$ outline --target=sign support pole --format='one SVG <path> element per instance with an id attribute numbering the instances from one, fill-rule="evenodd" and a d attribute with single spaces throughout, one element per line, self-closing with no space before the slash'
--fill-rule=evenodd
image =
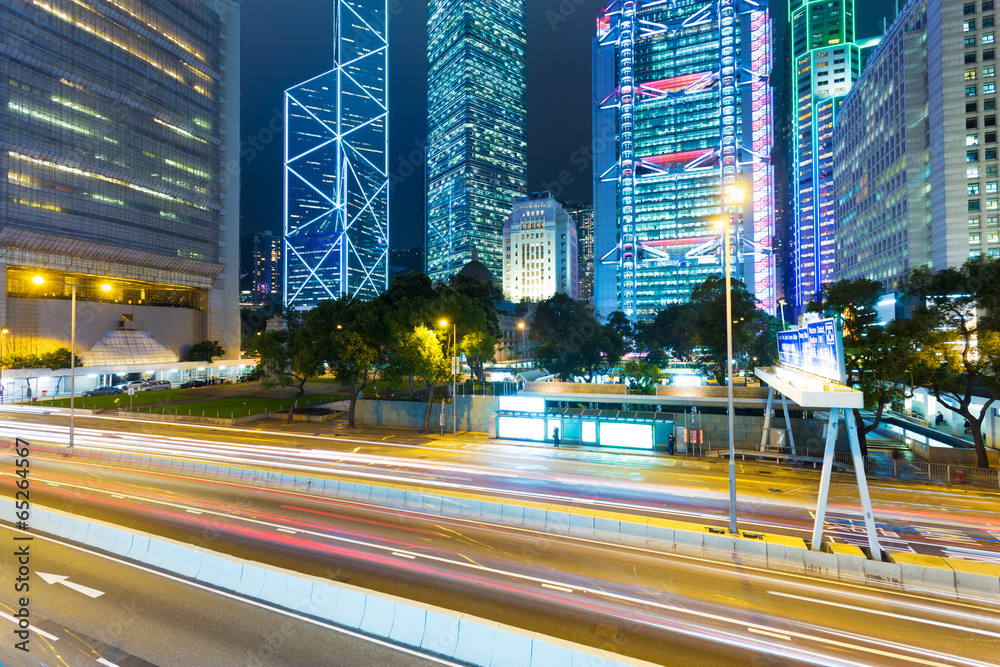
<path id="1" fill-rule="evenodd" d="M 856 421 L 844 411 L 845 417 L 856 477 L 862 508 L 871 557 L 876 560 L 882 560 L 883 553 L 878 540 L 871 502 L 865 472 L 864 459 L 861 454 Z"/>
<path id="2" fill-rule="evenodd" d="M 825 514 L 827 507 L 832 471 L 834 453 L 839 426 L 839 420 L 841 412 L 839 409 L 831 409 L 827 429 L 827 434 L 824 453 L 824 461 L 822 470 L 818 501 L 815 516 L 812 540 L 812 550 L 819 551 L 822 547 L 823 528 L 825 520 Z"/>
<path id="3" fill-rule="evenodd" d="M 760 451 L 765 451 L 769 434 L 771 427 L 771 416 L 774 394 L 774 390 L 773 386 L 769 386 L 768 398 L 765 413 L 764 429 L 763 430 L 760 446 Z"/>
<path id="4" fill-rule="evenodd" d="M 787 397 L 782 393 L 782 400 L 784 416 L 787 431 L 792 455 L 797 455 L 796 447 L 794 439 L 793 430 L 788 407 Z"/>

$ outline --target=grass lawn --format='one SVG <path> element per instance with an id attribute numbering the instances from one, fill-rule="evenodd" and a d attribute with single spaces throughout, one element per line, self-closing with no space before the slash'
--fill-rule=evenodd
<path id="1" fill-rule="evenodd" d="M 172 414 L 226 418 L 253 415 L 269 412 L 276 412 L 290 409 L 291 398 L 282 399 L 244 398 L 232 398 L 209 400 L 172 405 L 134 404 L 134 412 L 150 412 L 154 414 Z M 298 403 L 298 407 L 307 407 L 342 400 L 344 396 L 324 394 L 305 395 Z M 125 401 L 120 404 L 127 410 L 129 404 Z"/>
<path id="2" fill-rule="evenodd" d="M 133 406 L 145 406 L 165 403 L 178 400 L 200 398 L 186 389 L 171 389 L 149 392 L 137 392 L 132 398 Z M 118 405 L 128 407 L 130 398 L 127 393 L 94 397 L 76 397 L 75 402 L 75 407 L 83 409 L 98 409 L 111 408 L 116 405 L 115 400 L 118 399 Z M 36 403 L 40 405 L 69 408 L 71 404 L 68 397 L 55 400 Z"/>

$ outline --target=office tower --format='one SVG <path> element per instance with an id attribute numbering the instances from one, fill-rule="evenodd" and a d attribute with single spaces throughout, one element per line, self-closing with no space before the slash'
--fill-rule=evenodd
<path id="1" fill-rule="evenodd" d="M 435 281 L 445 281 L 471 261 L 473 248 L 493 275 L 502 273 L 502 228 L 515 200 L 526 194 L 525 0 L 430 0 L 428 7 L 428 132 L 426 179 L 427 192 L 425 242 L 426 273 Z"/>
<path id="2" fill-rule="evenodd" d="M 538 301 L 549 298 L 557 292 L 562 292 L 574 299 L 578 299 L 578 249 L 577 226 L 574 220 L 547 191 L 517 200 L 504 227 L 503 240 L 504 253 L 503 268 L 503 288 L 505 296 L 509 301 L 517 303 L 523 300 Z"/>
<path id="3" fill-rule="evenodd" d="M 579 300 L 593 305 L 594 257 L 593 247 L 594 237 L 594 213 L 592 205 L 574 204 L 567 203 L 564 207 L 576 222 L 578 239 L 578 266 Z"/>
<path id="4" fill-rule="evenodd" d="M 837 279 L 866 277 L 882 282 L 887 293 L 897 291 L 909 270 L 925 265 L 937 270 L 962 265 L 968 258 L 980 255 L 1000 256 L 1000 200 L 998 167 L 995 14 L 993 0 L 963 3 L 938 0 L 911 1 L 889 28 L 849 96 L 844 100 L 835 133 L 837 206 Z"/>
<path id="5" fill-rule="evenodd" d="M 134 351 L 151 350 L 176 361 L 189 345 L 205 339 L 218 340 L 231 358 L 239 357 L 239 189 L 240 7 L 229 0 L 118 0 L 100 3 L 51 0 L 0 3 L 0 206 L 0 322 L 11 331 L 3 340 L 6 354 L 38 354 L 71 344 L 69 295 L 77 284 L 77 352 L 87 363 L 92 348 L 112 333 L 121 354 L 101 356 L 119 370 L 154 359 Z"/>
<path id="6" fill-rule="evenodd" d="M 773 144 L 771 90 L 767 79 L 771 68 L 771 26 L 766 3 L 684 0 L 673 3 L 615 0 L 600 14 L 593 52 L 595 185 L 594 217 L 595 305 L 603 316 L 617 309 L 634 318 L 649 317 L 667 305 L 686 300 L 694 287 L 722 270 L 722 235 L 714 223 L 724 214 L 735 213 L 733 274 L 744 280 L 766 311 L 775 312 L 774 258 L 771 253 L 774 234 L 773 182 L 770 155 Z M 743 204 L 734 204 L 740 189 L 744 192 Z"/>
<path id="7" fill-rule="evenodd" d="M 253 236 L 253 266 L 252 273 L 253 283 L 252 292 L 255 305 L 261 305 L 272 300 L 276 303 L 280 302 L 282 291 L 281 287 L 282 283 L 281 273 L 282 267 L 282 247 L 283 243 L 281 237 L 273 235 L 269 230 Z"/>
<path id="8" fill-rule="evenodd" d="M 387 289 L 389 240 L 388 153 L 388 45 L 386 0 L 336 0 L 334 7 L 334 40 L 333 69 L 285 91 L 285 205 L 284 302 L 287 309 L 307 310 L 324 300 L 342 297 L 370 299 Z"/>
<path id="9" fill-rule="evenodd" d="M 791 215 L 789 219 L 790 288 L 789 301 L 793 311 L 801 313 L 809 301 L 820 298 L 823 286 L 833 282 L 835 257 L 834 222 L 835 198 L 833 180 L 834 161 L 833 130 L 841 102 L 861 72 L 861 50 L 855 43 L 854 0 L 789 0 L 789 26 L 791 57 L 790 85 L 791 157 Z"/>

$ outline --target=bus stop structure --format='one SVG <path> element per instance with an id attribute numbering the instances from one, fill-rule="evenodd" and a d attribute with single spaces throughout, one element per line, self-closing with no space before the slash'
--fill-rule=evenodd
<path id="1" fill-rule="evenodd" d="M 837 382 L 833 382 L 780 364 L 773 368 L 755 368 L 755 375 L 770 387 L 763 438 L 767 438 L 770 430 L 771 408 L 775 391 L 781 395 L 785 408 L 785 418 L 788 425 L 787 398 L 804 409 L 824 409 L 829 411 L 821 479 L 812 535 L 812 550 L 821 550 L 824 524 L 828 501 L 834 455 L 841 416 L 845 421 L 860 499 L 870 554 L 873 559 L 882 560 L 883 553 L 878 540 L 856 424 L 847 411 L 864 407 L 863 393 Z"/>

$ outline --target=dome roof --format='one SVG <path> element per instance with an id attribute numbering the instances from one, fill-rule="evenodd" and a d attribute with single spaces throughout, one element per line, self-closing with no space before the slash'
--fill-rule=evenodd
<path id="1" fill-rule="evenodd" d="M 472 253 L 472 260 L 461 269 L 460 274 L 480 281 L 489 282 L 494 282 L 494 278 L 489 270 L 483 263 L 478 260 L 478 250 L 474 247 Z"/>

